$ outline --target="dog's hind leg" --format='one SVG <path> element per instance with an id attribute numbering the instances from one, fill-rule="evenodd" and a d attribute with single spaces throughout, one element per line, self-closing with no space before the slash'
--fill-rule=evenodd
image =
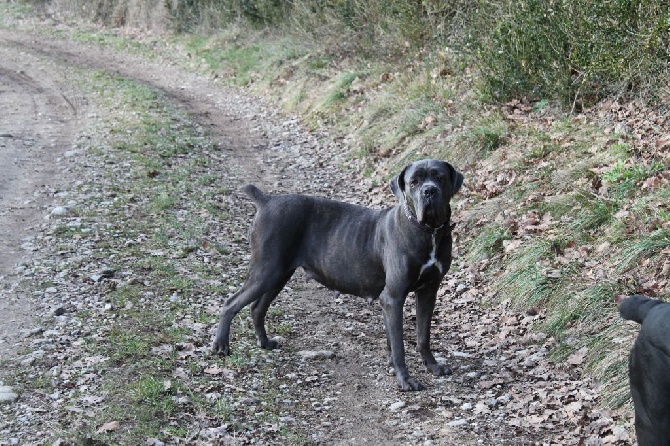
<path id="1" fill-rule="evenodd" d="M 270 305 L 290 278 L 294 271 L 291 271 L 277 287 L 265 293 L 262 297 L 251 304 L 251 313 L 256 334 L 261 348 L 271 350 L 278 348 L 279 344 L 277 341 L 268 339 L 268 338 L 265 326 L 265 318 Z"/>
<path id="2" fill-rule="evenodd" d="M 241 289 L 224 303 L 216 336 L 213 347 L 213 352 L 229 356 L 230 352 L 229 340 L 230 326 L 233 318 L 241 309 L 248 305 L 261 299 L 267 295 L 272 295 L 271 301 L 287 281 L 291 274 L 268 273 L 264 275 L 260 272 L 253 274 L 254 268 L 250 268 L 251 272 Z M 267 311 L 268 302 L 265 306 L 265 311 Z M 261 318 L 264 319 L 264 311 Z M 262 304 L 260 308 L 264 308 Z"/>

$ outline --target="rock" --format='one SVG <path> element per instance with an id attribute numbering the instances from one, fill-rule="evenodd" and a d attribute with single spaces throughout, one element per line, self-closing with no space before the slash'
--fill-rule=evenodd
<path id="1" fill-rule="evenodd" d="M 63 216 L 68 214 L 69 213 L 69 209 L 67 207 L 63 206 L 57 206 L 51 210 L 50 214 L 54 216 Z"/>
<path id="2" fill-rule="evenodd" d="M 7 403 L 12 403 L 17 401 L 18 399 L 18 394 L 16 394 L 10 386 L 0 386 L 0 404 Z"/>
<path id="3" fill-rule="evenodd" d="M 406 405 L 406 403 L 402 401 L 399 401 L 394 403 L 389 406 L 389 410 L 394 411 L 396 411 L 405 407 Z"/>
<path id="4" fill-rule="evenodd" d="M 38 249 L 36 245 L 30 242 L 25 242 L 21 244 L 20 248 L 26 251 L 37 251 Z"/>
<path id="5" fill-rule="evenodd" d="M 66 310 L 64 308 L 60 307 L 54 310 L 54 315 L 57 316 L 61 316 L 66 313 Z"/>
<path id="6" fill-rule="evenodd" d="M 467 420 L 465 419 L 459 419 L 446 423 L 446 426 L 453 427 L 463 426 L 468 424 Z"/>
<path id="7" fill-rule="evenodd" d="M 294 424 L 296 420 L 295 419 L 294 417 L 288 416 L 282 416 L 284 417 L 279 417 L 279 422 L 283 424 Z"/>
<path id="8" fill-rule="evenodd" d="M 327 359 L 331 359 L 335 357 L 335 352 L 328 350 L 320 350 L 316 351 L 306 350 L 298 351 L 298 355 L 305 359 L 312 360 Z"/>
<path id="9" fill-rule="evenodd" d="M 116 271 L 113 269 L 109 267 L 104 267 L 99 271 L 99 275 L 103 278 L 113 278 L 115 274 Z"/>

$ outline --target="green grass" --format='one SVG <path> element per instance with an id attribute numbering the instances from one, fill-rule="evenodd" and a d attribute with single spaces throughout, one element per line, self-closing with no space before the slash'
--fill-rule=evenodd
<path id="1" fill-rule="evenodd" d="M 583 191 L 581 191 L 569 199 L 573 206 L 572 212 L 574 217 L 569 228 L 578 233 L 582 233 L 596 230 L 606 224 L 611 222 L 614 218 L 615 213 L 619 210 L 622 203 L 619 201 L 613 200 Z"/>
<path id="2" fill-rule="evenodd" d="M 467 255 L 470 262 L 477 262 L 494 256 L 503 252 L 503 241 L 510 238 L 508 232 L 503 226 L 495 224 L 496 225 L 489 225 L 480 232 L 470 244 L 470 248 Z"/>
<path id="3" fill-rule="evenodd" d="M 516 306 L 527 308 L 544 303 L 553 289 L 557 287 L 558 280 L 547 276 L 544 268 L 541 264 L 541 260 L 546 260 L 551 254 L 551 243 L 542 240 L 538 240 L 520 248 L 506 260 L 506 266 L 495 286 L 501 295 L 501 300 L 509 300 Z"/>
<path id="4" fill-rule="evenodd" d="M 640 236 L 623 243 L 623 247 L 620 254 L 620 258 L 617 267 L 617 272 L 622 272 L 634 266 L 640 260 L 658 255 L 661 251 L 670 246 L 670 229 L 666 228 L 662 228 L 651 233 Z"/>
<path id="5" fill-rule="evenodd" d="M 320 108 L 328 110 L 333 108 L 340 102 L 345 101 L 348 95 L 348 90 L 351 85 L 361 74 L 356 72 L 343 72 L 335 80 L 329 92 L 325 95 L 321 104 Z"/>

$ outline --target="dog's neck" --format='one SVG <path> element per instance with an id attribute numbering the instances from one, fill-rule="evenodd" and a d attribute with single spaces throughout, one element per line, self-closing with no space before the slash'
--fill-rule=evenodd
<path id="1" fill-rule="evenodd" d="M 402 206 L 404 213 L 406 217 L 411 223 L 419 228 L 425 232 L 435 235 L 437 235 L 443 231 L 443 230 L 447 229 L 451 232 L 455 225 L 450 225 L 448 221 L 444 223 L 440 226 L 436 228 L 420 223 L 417 218 L 415 214 L 409 207 L 406 201 L 403 200 Z"/>

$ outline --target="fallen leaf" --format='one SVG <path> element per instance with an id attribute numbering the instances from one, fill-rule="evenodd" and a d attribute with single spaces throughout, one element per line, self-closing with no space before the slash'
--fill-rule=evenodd
<path id="1" fill-rule="evenodd" d="M 520 247 L 522 243 L 522 240 L 503 240 L 503 245 L 505 253 L 508 253 L 513 251 Z"/>
<path id="2" fill-rule="evenodd" d="M 223 368 L 218 366 L 212 366 L 204 369 L 203 371 L 205 374 L 214 375 L 223 375 L 226 379 L 231 379 L 235 376 L 235 372 L 232 370 L 227 368 Z"/>
<path id="3" fill-rule="evenodd" d="M 662 150 L 660 149 L 670 148 L 670 135 L 666 135 L 657 139 L 656 144 L 656 149 Z"/>
<path id="4" fill-rule="evenodd" d="M 583 347 L 571 355 L 570 356 L 567 360 L 568 364 L 575 365 L 580 365 L 584 363 L 588 351 L 588 347 Z"/>
<path id="5" fill-rule="evenodd" d="M 117 421 L 112 421 L 104 424 L 96 431 L 96 434 L 99 434 L 112 431 L 118 430 L 120 427 L 120 423 Z"/>

